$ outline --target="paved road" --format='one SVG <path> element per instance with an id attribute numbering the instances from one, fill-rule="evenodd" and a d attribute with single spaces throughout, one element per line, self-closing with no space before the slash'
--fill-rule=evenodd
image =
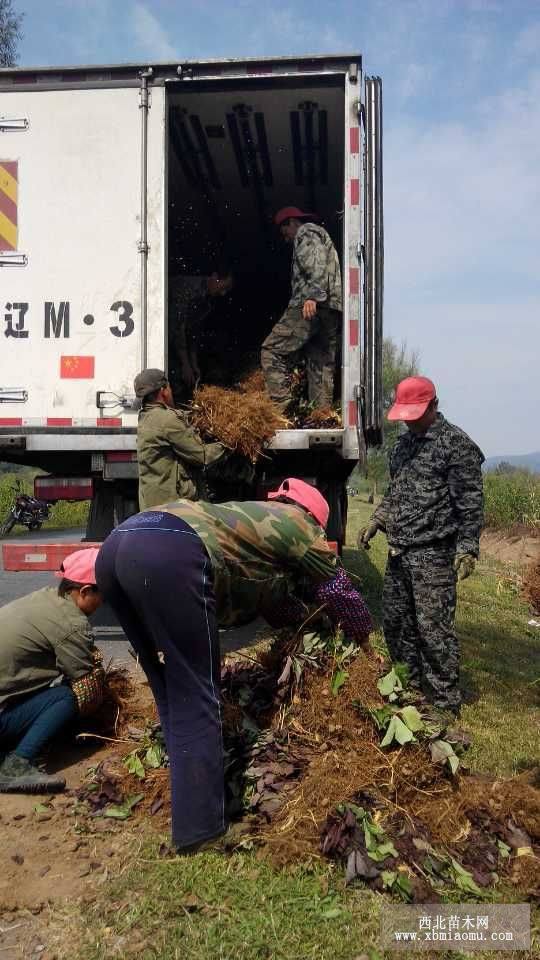
<path id="1" fill-rule="evenodd" d="M 110 608 L 104 606 L 91 618 L 96 635 L 96 642 L 103 652 L 106 660 L 113 658 L 131 667 L 135 663 L 128 653 L 128 643 Z M 0 571 L 0 606 L 31 592 L 56 582 L 52 572 L 5 572 L 2 567 Z M 84 534 L 82 527 L 57 531 L 42 530 L 38 532 L 24 530 L 15 536 L 8 537 L 0 543 L 56 543 L 65 542 L 78 543 Z M 222 652 L 235 650 L 248 645 L 254 641 L 256 632 L 263 625 L 263 621 L 258 621 L 245 627 L 220 632 L 220 643 Z"/>

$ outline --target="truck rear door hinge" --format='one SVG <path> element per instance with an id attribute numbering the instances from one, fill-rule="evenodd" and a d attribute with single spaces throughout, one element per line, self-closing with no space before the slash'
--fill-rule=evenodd
<path id="1" fill-rule="evenodd" d="M 14 388 L 0 387 L 0 403 L 25 403 L 28 399 L 28 392 L 22 388 Z"/>
<path id="2" fill-rule="evenodd" d="M 22 267 L 26 266 L 28 262 L 28 258 L 26 254 L 15 253 L 15 252 L 2 251 L 0 254 L 0 267 L 7 267 L 9 266 Z"/>
<path id="3" fill-rule="evenodd" d="M 140 409 L 141 405 L 141 401 L 133 395 L 123 395 L 114 393 L 111 391 L 98 391 L 96 394 L 96 407 L 101 410 L 119 408 L 136 411 Z"/>
<path id="4" fill-rule="evenodd" d="M 29 121 L 26 117 L 18 118 L 14 118 L 0 117 L 0 132 L 5 132 L 24 131 L 28 129 L 29 125 Z"/>

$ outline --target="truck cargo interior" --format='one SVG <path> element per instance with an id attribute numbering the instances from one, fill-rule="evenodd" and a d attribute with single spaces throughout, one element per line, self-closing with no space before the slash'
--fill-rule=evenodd
<path id="1" fill-rule="evenodd" d="M 194 335 L 202 382 L 230 386 L 259 365 L 260 345 L 288 303 L 291 249 L 283 243 L 271 220 L 275 210 L 291 204 L 318 215 L 334 241 L 342 262 L 343 187 L 344 181 L 344 75 L 311 76 L 305 78 L 234 81 L 210 81 L 170 85 L 168 96 L 168 194 L 169 372 L 178 381 L 178 352 L 176 332 L 181 321 L 172 293 L 184 277 L 232 273 L 235 285 L 227 296 L 211 298 L 211 309 L 194 326 Z M 336 399 L 340 402 L 339 356 L 337 360 Z"/>

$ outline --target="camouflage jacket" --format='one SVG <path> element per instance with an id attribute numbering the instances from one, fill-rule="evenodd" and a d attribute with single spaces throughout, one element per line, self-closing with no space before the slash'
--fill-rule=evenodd
<path id="1" fill-rule="evenodd" d="M 302 306 L 306 300 L 314 300 L 332 309 L 342 311 L 342 294 L 340 265 L 337 252 L 329 235 L 323 227 L 313 223 L 305 223 L 299 228 L 294 241 L 291 280 L 291 298 L 288 306 Z"/>
<path id="2" fill-rule="evenodd" d="M 195 430 L 190 427 L 183 413 L 159 403 L 145 405 L 139 413 L 137 446 L 139 477 L 139 503 L 142 511 L 168 499 L 184 498 L 194 501 L 204 494 L 204 468 L 222 456 L 225 448 L 219 443 L 204 444 Z"/>
<path id="3" fill-rule="evenodd" d="M 251 501 L 216 504 L 182 500 L 161 505 L 161 509 L 182 518 L 202 539 L 212 563 L 218 623 L 224 626 L 250 621 L 259 615 L 268 616 L 293 594 L 302 592 L 303 580 L 315 586 L 335 577 L 337 560 L 327 543 L 322 529 L 299 507 L 287 504 Z"/>
<path id="4" fill-rule="evenodd" d="M 485 458 L 478 446 L 460 429 L 438 414 L 436 422 L 423 435 L 416 435 L 408 431 L 400 436 L 392 450 L 390 458 L 390 484 L 383 499 L 373 515 L 385 528 L 389 545 L 400 548 L 423 545 L 449 537 L 455 537 L 457 552 L 478 555 L 480 533 L 483 520 L 483 486 L 481 466 Z"/>

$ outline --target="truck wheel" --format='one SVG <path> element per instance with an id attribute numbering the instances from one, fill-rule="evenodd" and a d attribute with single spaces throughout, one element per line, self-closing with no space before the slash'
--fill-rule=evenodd
<path id="1" fill-rule="evenodd" d="M 326 532 L 328 541 L 337 542 L 339 555 L 341 555 L 345 544 L 347 519 L 348 500 L 345 481 L 338 481 L 327 485 L 326 489 L 320 488 L 329 503 L 330 509 L 330 513 Z"/>

